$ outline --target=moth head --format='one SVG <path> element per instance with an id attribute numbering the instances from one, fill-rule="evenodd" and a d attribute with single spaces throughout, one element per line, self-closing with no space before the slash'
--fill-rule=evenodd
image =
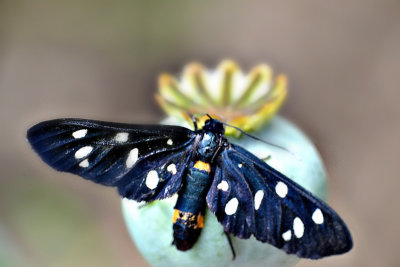
<path id="1" fill-rule="evenodd" d="M 210 117 L 210 119 L 206 120 L 204 125 L 203 130 L 212 132 L 217 135 L 224 135 L 225 129 L 224 130 L 224 125 L 219 121 Z"/>

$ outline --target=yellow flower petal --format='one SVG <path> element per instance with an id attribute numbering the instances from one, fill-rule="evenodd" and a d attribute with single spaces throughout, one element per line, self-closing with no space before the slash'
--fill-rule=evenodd
<path id="1" fill-rule="evenodd" d="M 183 107 L 189 107 L 192 103 L 192 99 L 182 93 L 178 85 L 178 83 L 176 79 L 170 75 L 166 74 L 161 74 L 159 77 L 159 91 L 161 96 L 166 100 L 172 103 L 178 104 L 179 105 Z"/>
<path id="2" fill-rule="evenodd" d="M 255 67 L 249 74 L 247 78 L 248 81 L 246 90 L 238 102 L 238 107 L 243 107 L 259 101 L 261 98 L 265 98 L 268 94 L 271 86 L 272 70 L 268 65 L 263 64 Z"/>
<path id="3" fill-rule="evenodd" d="M 247 131 L 257 130 L 271 119 L 276 113 L 282 104 L 287 94 L 287 80 L 285 75 L 279 75 L 276 79 L 274 83 L 272 79 L 273 75 L 272 70 L 268 65 L 262 64 L 255 67 L 246 76 L 242 71 L 235 61 L 229 60 L 225 60 L 220 63 L 216 69 L 212 70 L 207 70 L 204 66 L 199 63 L 190 63 L 184 69 L 181 78 L 178 80 L 168 74 L 162 74 L 159 78 L 159 94 L 156 95 L 156 100 L 166 113 L 177 118 L 191 122 L 189 114 L 192 114 L 198 117 L 202 117 L 198 122 L 200 128 L 207 118 L 201 116 L 208 114 L 215 116 L 228 123 Z M 226 135 L 237 136 L 242 135 L 238 131 L 230 127 L 226 127 Z"/>

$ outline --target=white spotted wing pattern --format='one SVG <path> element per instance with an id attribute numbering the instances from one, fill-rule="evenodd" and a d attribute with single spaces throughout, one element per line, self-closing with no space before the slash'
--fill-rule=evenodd
<path id="1" fill-rule="evenodd" d="M 208 166 L 209 183 L 202 188 L 207 195 L 206 200 L 208 206 L 223 226 L 224 231 L 240 238 L 248 238 L 253 235 L 258 240 L 269 243 L 289 253 L 302 257 L 315 259 L 330 255 L 344 253 L 352 247 L 351 235 L 341 218 L 327 205 L 313 196 L 304 189 L 243 148 L 231 144 L 220 134 L 218 142 L 212 141 L 215 135 L 211 130 L 204 130 L 193 131 L 179 126 L 139 125 L 124 124 L 78 119 L 59 119 L 39 123 L 28 130 L 27 137 L 33 148 L 45 162 L 57 170 L 73 173 L 100 184 L 117 187 L 119 194 L 125 198 L 148 202 L 169 197 L 178 192 L 186 182 L 187 172 L 200 157 L 199 142 L 214 142 L 217 146 Z M 197 199 L 203 203 L 205 199 Z"/>
<path id="2" fill-rule="evenodd" d="M 295 183 L 241 147 L 230 144 L 222 153 L 218 161 L 213 182 L 207 196 L 207 202 L 211 210 L 223 225 L 225 231 L 241 238 L 249 238 L 252 234 L 257 239 L 263 242 L 267 242 L 291 254 L 295 254 L 301 257 L 314 258 L 320 258 L 332 252 L 348 250 L 352 244 L 348 230 L 342 220 L 332 209 Z"/>
<path id="3" fill-rule="evenodd" d="M 57 170 L 74 173 L 100 184 L 117 187 L 121 196 L 137 200 L 150 200 L 168 197 L 179 190 L 183 173 L 191 155 L 191 144 L 194 138 L 194 133 L 188 129 L 176 126 L 149 126 L 124 124 L 78 119 L 59 119 L 40 123 L 29 130 L 27 137 L 32 146 L 45 162 Z"/>

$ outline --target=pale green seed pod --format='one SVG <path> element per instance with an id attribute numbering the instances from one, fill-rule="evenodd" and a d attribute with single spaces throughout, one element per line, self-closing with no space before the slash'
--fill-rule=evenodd
<path id="1" fill-rule="evenodd" d="M 232 237 L 233 246 L 236 252 L 236 259 L 232 262 L 232 254 L 222 226 L 211 212 L 207 210 L 203 229 L 199 239 L 191 250 L 183 252 L 178 250 L 171 244 L 173 239 L 172 232 L 172 217 L 176 196 L 169 199 L 154 202 L 144 205 L 127 199 L 122 200 L 122 207 L 126 225 L 137 248 L 151 265 L 157 267 L 182 266 L 200 267 L 209 266 L 281 266 L 293 266 L 299 261 L 298 257 L 286 253 L 268 244 L 258 241 L 253 237 L 247 240 Z M 269 165 L 281 172 L 321 199 L 325 199 L 327 188 L 326 173 L 320 157 L 312 142 L 292 123 L 281 117 L 274 117 L 267 126 L 252 134 L 262 139 L 290 150 L 291 153 L 279 148 L 271 146 L 246 136 L 239 139 L 229 139 L 233 143 L 238 144 L 263 159 L 269 157 L 266 161 Z M 164 123 L 179 125 L 188 127 L 188 124 L 170 117 Z"/>

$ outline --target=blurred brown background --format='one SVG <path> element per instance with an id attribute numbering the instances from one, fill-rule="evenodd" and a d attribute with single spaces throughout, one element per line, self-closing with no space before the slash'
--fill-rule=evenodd
<path id="1" fill-rule="evenodd" d="M 298 266 L 400 266 L 399 244 L 399 176 L 400 126 L 399 122 L 400 46 L 400 1 L 394 1 L 118 1 L 9 1 L 0 2 L 0 240 L 0 266 L 147 266 L 129 239 L 121 217 L 119 198 L 113 189 L 97 186 L 68 174 L 57 173 L 44 164 L 31 150 L 24 137 L 27 128 L 42 120 L 60 117 L 81 117 L 126 122 L 155 122 L 163 116 L 153 100 L 157 75 L 162 71 L 178 73 L 186 62 L 197 60 L 212 68 L 223 58 L 233 58 L 246 70 L 260 62 L 269 62 L 277 71 L 287 73 L 290 79 L 290 95 L 281 113 L 302 127 L 317 145 L 325 161 L 330 177 L 330 202 L 346 221 L 353 234 L 355 246 L 349 254 L 317 261 L 302 261 Z"/>

